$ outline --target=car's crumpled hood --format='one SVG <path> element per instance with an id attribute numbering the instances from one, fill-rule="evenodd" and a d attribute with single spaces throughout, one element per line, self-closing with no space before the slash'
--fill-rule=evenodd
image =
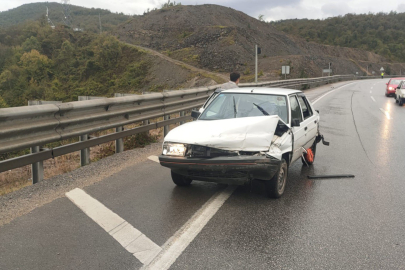
<path id="1" fill-rule="evenodd" d="M 278 122 L 282 120 L 277 116 L 272 116 L 250 117 L 219 120 L 200 120 L 184 124 L 170 131 L 164 140 L 168 142 L 173 142 L 205 146 L 224 150 L 243 151 L 261 151 L 265 152 L 269 151 L 272 139 L 276 130 Z"/>

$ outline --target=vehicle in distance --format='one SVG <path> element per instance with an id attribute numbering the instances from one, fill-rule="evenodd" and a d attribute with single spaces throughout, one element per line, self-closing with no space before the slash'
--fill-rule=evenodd
<path id="1" fill-rule="evenodd" d="M 199 119 L 175 128 L 168 133 L 164 140 L 162 153 L 159 157 L 160 164 L 171 169 L 171 176 L 174 183 L 179 186 L 188 186 L 194 180 L 243 185 L 253 179 L 265 181 L 266 192 L 269 197 L 281 197 L 284 192 L 287 180 L 288 167 L 297 160 L 302 158 L 304 163 L 313 164 L 316 152 L 316 146 L 321 140 L 325 143 L 319 129 L 319 112 L 315 111 L 310 103 L 301 91 L 295 90 L 272 88 L 240 88 L 220 91 L 202 112 L 193 111 L 192 116 Z"/>
<path id="2" fill-rule="evenodd" d="M 386 83 L 386 87 L 385 96 L 387 97 L 391 96 L 395 96 L 396 89 L 402 80 L 405 80 L 405 78 L 392 78 Z"/>
<path id="3" fill-rule="evenodd" d="M 405 100 L 405 79 L 403 80 L 402 80 L 396 88 L 395 94 L 395 98 L 396 102 L 397 103 L 401 106 L 402 106 Z"/>

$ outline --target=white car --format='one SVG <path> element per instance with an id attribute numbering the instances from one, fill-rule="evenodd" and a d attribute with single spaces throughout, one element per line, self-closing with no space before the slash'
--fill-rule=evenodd
<path id="1" fill-rule="evenodd" d="M 244 184 L 253 179 L 264 180 L 268 196 L 279 198 L 284 192 L 287 179 L 288 167 L 297 160 L 302 158 L 303 162 L 309 165 L 314 162 L 316 151 L 316 144 L 322 140 L 327 145 L 319 131 L 319 113 L 315 111 L 310 103 L 301 91 L 278 88 L 239 88 L 220 91 L 202 112 L 193 111 L 192 116 L 199 119 L 180 126 L 170 131 L 164 139 L 162 154 L 159 156 L 160 164 L 171 169 L 172 181 L 179 186 L 188 186 L 194 180 L 231 184 Z"/>
<path id="2" fill-rule="evenodd" d="M 397 103 L 401 106 L 402 106 L 405 100 L 405 80 L 404 80 L 400 82 L 396 89 L 395 93 L 395 97 L 396 103 Z"/>

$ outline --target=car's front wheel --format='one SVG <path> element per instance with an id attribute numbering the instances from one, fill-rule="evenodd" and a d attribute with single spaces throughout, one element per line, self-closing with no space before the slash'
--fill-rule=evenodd
<path id="1" fill-rule="evenodd" d="M 178 186 L 189 186 L 191 184 L 192 180 L 192 179 L 189 178 L 180 174 L 176 173 L 172 171 L 171 172 L 171 176 L 174 183 Z"/>
<path id="2" fill-rule="evenodd" d="M 268 197 L 275 198 L 280 198 L 283 194 L 285 190 L 287 179 L 288 171 L 288 167 L 287 163 L 283 158 L 280 164 L 279 169 L 276 174 L 275 174 L 271 180 L 265 181 L 265 186 L 266 192 Z"/>

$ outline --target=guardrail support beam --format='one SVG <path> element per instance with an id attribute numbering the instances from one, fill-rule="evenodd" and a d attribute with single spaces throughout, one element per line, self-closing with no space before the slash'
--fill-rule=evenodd
<path id="1" fill-rule="evenodd" d="M 31 171 L 32 179 L 32 184 L 35 184 L 44 179 L 43 161 L 39 161 L 39 162 L 34 163 L 31 165 L 32 169 Z M 31 153 L 39 153 L 40 151 L 40 147 L 38 146 L 36 146 L 31 148 Z"/>
<path id="2" fill-rule="evenodd" d="M 122 138 L 115 140 L 115 153 L 120 153 L 124 151 L 124 145 L 123 138 Z M 116 128 L 116 132 L 121 132 L 123 131 L 123 127 L 121 126 Z"/>
<path id="3" fill-rule="evenodd" d="M 169 125 L 165 125 L 164 128 L 164 137 L 167 135 L 170 130 L 169 127 Z M 165 115 L 164 118 L 164 120 L 168 120 L 170 119 L 170 115 Z"/>
<path id="4" fill-rule="evenodd" d="M 90 164 L 90 150 L 89 148 L 85 148 L 85 149 L 80 150 L 80 158 L 81 166 L 85 166 Z M 88 134 L 85 134 L 80 136 L 80 141 L 87 141 L 88 139 Z"/>
<path id="5" fill-rule="evenodd" d="M 185 111 L 181 111 L 180 113 L 180 117 L 186 116 L 185 115 Z M 184 121 L 182 121 L 181 120 L 180 125 L 182 125 L 186 122 Z"/>

